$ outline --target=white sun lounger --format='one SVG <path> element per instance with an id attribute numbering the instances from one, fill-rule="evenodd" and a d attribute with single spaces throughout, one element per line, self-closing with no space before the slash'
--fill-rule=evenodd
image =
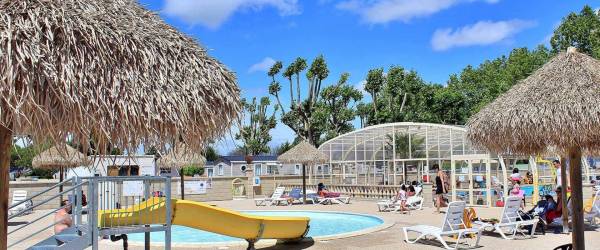
<path id="1" fill-rule="evenodd" d="M 9 208 L 9 215 L 17 214 L 18 213 L 25 210 L 26 211 L 20 215 L 28 214 L 32 212 L 33 211 L 29 208 L 33 206 L 33 205 L 31 201 L 22 203 L 16 206 L 15 205 L 27 199 L 28 192 L 25 190 L 15 190 L 13 193 L 11 205 Z"/>
<path id="2" fill-rule="evenodd" d="M 593 225 L 596 225 L 596 218 L 600 218 L 600 190 L 598 190 L 594 196 L 594 198 L 592 206 L 592 210 L 588 213 L 584 213 L 584 219 L 588 221 Z"/>
<path id="3" fill-rule="evenodd" d="M 399 207 L 399 202 L 396 195 L 392 199 L 386 200 L 381 200 L 377 202 L 378 210 L 381 212 L 390 211 L 396 209 L 396 207 Z"/>
<path id="4" fill-rule="evenodd" d="M 516 234 L 519 232 L 524 236 L 528 236 L 520 229 L 524 226 L 532 226 L 531 232 L 529 237 L 533 237 L 535 230 L 536 226 L 538 223 L 539 219 L 537 218 L 526 220 L 521 217 L 519 213 L 522 200 L 522 197 L 518 196 L 509 196 L 506 200 L 503 211 L 500 218 L 499 217 L 500 222 L 495 224 L 478 221 L 472 222 L 481 229 L 498 232 L 503 238 L 508 240 L 515 239 Z"/>
<path id="5" fill-rule="evenodd" d="M 282 197 L 285 191 L 285 187 L 277 187 L 274 191 L 271 197 L 259 198 L 255 198 L 254 201 L 256 206 L 261 206 L 274 205 L 272 204 L 278 205 L 283 203 L 284 204 L 289 205 L 289 203 L 287 199 L 283 198 Z"/>
<path id="6" fill-rule="evenodd" d="M 481 234 L 481 230 L 476 228 L 466 228 L 463 217 L 464 211 L 466 205 L 464 201 L 458 201 L 449 203 L 442 227 L 438 227 L 427 225 L 419 225 L 407 227 L 403 227 L 404 236 L 406 242 L 411 244 L 415 243 L 419 240 L 428 236 L 432 236 L 436 239 L 441 242 L 446 249 L 457 249 L 464 236 L 468 234 L 476 234 L 476 241 L 473 247 L 477 247 L 478 246 Z M 455 247 L 450 247 L 443 238 L 443 236 L 457 236 Z M 414 240 L 409 240 L 408 236 L 408 232 L 415 232 L 420 235 Z"/>

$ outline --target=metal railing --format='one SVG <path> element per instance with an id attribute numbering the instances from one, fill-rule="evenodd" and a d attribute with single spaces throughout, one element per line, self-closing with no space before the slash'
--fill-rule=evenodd
<path id="1" fill-rule="evenodd" d="M 340 185 L 327 185 L 327 190 L 331 192 L 339 193 L 345 196 L 350 196 L 354 198 L 365 199 L 387 199 L 391 198 L 397 194 L 401 187 L 400 185 L 352 185 L 342 184 Z M 285 187 L 287 191 L 293 188 L 302 188 L 302 184 L 279 184 L 279 186 Z M 307 190 L 311 190 L 316 192 L 318 189 L 318 185 L 306 185 Z"/>
<path id="2" fill-rule="evenodd" d="M 72 209 L 73 219 L 73 225 L 79 225 L 83 224 L 82 219 L 82 211 L 81 207 L 82 201 L 82 196 L 77 194 L 83 194 L 82 187 L 87 183 L 78 178 L 70 178 L 38 193 L 33 195 L 22 201 L 12 205 L 9 207 L 9 211 L 23 204 L 30 203 L 34 205 L 20 210 L 15 213 L 12 213 L 8 218 L 9 223 L 13 219 L 14 219 L 34 209 L 50 202 L 55 202 L 55 199 L 64 195 L 69 195 L 72 199 L 71 203 L 75 203 L 75 205 Z M 51 216 L 59 210 L 67 207 L 69 205 L 66 204 L 62 206 L 41 215 L 8 232 L 7 236 L 26 228 L 31 228 L 33 224 L 41 221 L 49 216 Z M 62 220 L 56 221 L 32 233 L 21 237 L 7 247 L 10 248 L 23 243 L 31 237 L 48 229 L 64 221 Z M 33 203 L 33 199 L 49 193 L 55 189 L 63 187 L 68 184 L 72 186 L 67 189 L 59 192 L 41 201 L 42 202 Z"/>
<path id="3" fill-rule="evenodd" d="M 94 250 L 98 249 L 99 239 L 108 236 L 135 233 L 145 233 L 145 245 L 150 246 L 150 232 L 165 232 L 165 238 L 164 249 L 170 249 L 171 241 L 171 222 L 172 218 L 171 199 L 171 177 L 139 176 L 133 177 L 101 177 L 71 178 L 59 183 L 9 207 L 14 208 L 26 203 L 33 203 L 33 199 L 43 196 L 49 197 L 9 216 L 9 221 L 29 211 L 54 201 L 58 198 L 68 194 L 70 202 L 57 208 L 44 211 L 38 216 L 19 226 L 9 231 L 12 242 L 8 247 L 26 248 L 25 243 L 34 236 L 64 222 L 65 218 L 61 220 L 53 220 L 50 224 L 39 225 L 62 209 L 71 206 L 72 226 L 76 227 L 82 237 L 87 238 L 87 245 L 91 245 Z M 15 239 L 13 234 L 24 229 L 35 231 L 19 238 Z M 87 186 L 87 209 L 83 209 L 83 188 Z M 64 192 L 54 191 L 58 188 L 64 188 Z M 84 211 L 88 212 L 86 216 L 82 216 Z"/>
<path id="4" fill-rule="evenodd" d="M 92 218 L 99 218 L 92 221 L 89 226 L 92 240 L 91 245 L 94 250 L 98 249 L 98 238 L 114 235 L 137 233 L 145 233 L 145 245 L 150 246 L 150 233 L 163 231 L 165 235 L 165 249 L 170 249 L 171 241 L 171 220 L 172 216 L 171 201 L 171 177 L 145 176 L 136 176 L 134 177 L 99 177 L 85 178 L 89 183 L 88 192 L 91 198 L 88 204 L 88 216 Z"/>

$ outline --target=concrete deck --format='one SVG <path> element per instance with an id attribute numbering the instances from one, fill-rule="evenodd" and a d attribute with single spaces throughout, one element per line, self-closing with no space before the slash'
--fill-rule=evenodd
<path id="1" fill-rule="evenodd" d="M 439 227 L 444 215 L 434 213 L 434 208 L 427 208 L 417 211 L 413 211 L 409 214 L 399 214 L 387 212 L 378 212 L 374 201 L 354 201 L 350 204 L 326 205 L 304 205 L 282 206 L 256 207 L 252 200 L 237 200 L 232 201 L 208 202 L 217 206 L 239 210 L 304 210 L 327 211 L 339 211 L 368 214 L 378 216 L 393 226 L 372 233 L 340 239 L 317 241 L 310 241 L 297 244 L 276 244 L 272 241 L 258 242 L 257 249 L 393 249 L 417 249 L 421 250 L 432 249 L 443 249 L 437 241 L 425 241 L 415 244 L 409 244 L 403 241 L 402 227 L 419 224 L 427 224 Z M 484 234 L 480 242 L 480 249 L 509 249 L 513 250 L 524 249 L 553 249 L 557 246 L 570 242 L 571 236 L 566 234 L 555 234 L 550 232 L 545 235 L 537 235 L 532 239 L 504 240 L 496 234 Z M 599 249 L 593 246 L 600 246 L 600 228 L 590 228 L 585 234 L 587 249 Z M 176 244 L 172 249 L 245 249 L 246 245 L 228 246 L 183 246 Z M 493 218 L 499 216 L 502 208 L 476 208 L 479 218 Z M 111 242 L 107 240 L 102 240 L 100 249 L 120 249 L 121 242 Z M 36 242 L 52 235 L 52 230 L 48 229 L 37 236 L 30 238 L 27 242 Z M 35 214 L 41 214 L 45 211 L 37 211 L 32 215 L 20 217 L 19 221 L 26 221 L 35 218 Z M 144 249 L 140 245 L 130 242 L 130 249 Z M 19 225 L 9 225 L 9 232 Z M 164 249 L 160 246 L 153 246 L 152 249 Z M 50 221 L 40 223 L 40 225 L 48 225 Z M 25 232 L 17 232 L 15 236 L 22 235 Z M 32 233 L 33 229 L 29 229 L 27 233 Z M 455 241 L 448 238 L 449 243 Z"/>

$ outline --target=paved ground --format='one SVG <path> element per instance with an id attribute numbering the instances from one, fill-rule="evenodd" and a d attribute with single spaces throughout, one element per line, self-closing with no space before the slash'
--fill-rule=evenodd
<path id="1" fill-rule="evenodd" d="M 333 205 L 302 205 L 271 207 L 256 207 L 251 200 L 212 202 L 210 203 L 222 207 L 240 210 L 307 210 L 330 211 L 342 211 L 375 215 L 380 217 L 387 223 L 394 224 L 390 227 L 373 233 L 346 238 L 324 241 L 309 241 L 298 244 L 275 244 L 271 241 L 257 243 L 257 249 L 271 250 L 280 249 L 421 249 L 442 249 L 440 244 L 435 241 L 425 241 L 418 244 L 408 244 L 404 242 L 401 228 L 408 225 L 425 224 L 439 226 L 443 218 L 443 214 L 435 214 L 433 208 L 425 208 L 419 211 L 414 211 L 409 214 L 399 214 L 387 212 L 378 212 L 375 203 L 371 201 L 355 201 L 351 204 Z M 534 239 L 504 240 L 493 234 L 485 234 L 480 241 L 481 249 L 552 249 L 556 246 L 570 242 L 570 235 L 548 233 L 544 235 L 536 235 Z M 600 249 L 591 246 L 600 246 L 600 228 L 590 228 L 585 234 L 587 249 Z M 476 208 L 478 216 L 484 218 L 497 217 L 501 211 L 499 208 Z M 236 246 L 205 247 L 197 246 L 189 247 L 177 246 L 172 249 L 245 249 L 245 246 Z M 120 245 L 107 241 L 101 241 L 101 249 L 120 249 Z M 29 239 L 29 242 L 35 242 L 52 234 L 52 230 L 46 230 L 38 236 Z M 143 249 L 143 247 L 130 244 L 130 249 Z M 19 220 L 25 221 L 35 217 L 26 216 Z M 16 227 L 16 225 L 10 225 L 9 231 Z M 156 246 L 152 249 L 161 249 L 164 247 Z M 447 240 L 453 242 L 452 238 Z M 8 240 L 11 241 L 11 235 Z"/>

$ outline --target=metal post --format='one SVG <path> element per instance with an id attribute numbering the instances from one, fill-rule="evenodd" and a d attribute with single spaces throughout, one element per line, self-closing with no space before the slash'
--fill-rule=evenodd
<path id="1" fill-rule="evenodd" d="M 165 224 L 166 222 L 165 239 L 165 250 L 170 250 L 171 248 L 171 228 L 172 220 L 171 222 L 172 216 L 171 191 L 171 179 L 170 177 L 166 177 L 165 184 L 165 188 L 166 210 L 166 219 Z"/>
<path id="2" fill-rule="evenodd" d="M 302 165 L 302 182 L 303 200 L 303 204 L 307 204 L 306 186 L 306 167 L 304 162 Z"/>
<path id="3" fill-rule="evenodd" d="M 82 196 L 83 192 L 82 191 L 81 182 L 82 182 L 80 178 L 76 176 L 73 180 L 74 185 L 78 185 L 74 192 L 75 192 L 75 197 L 74 195 L 76 205 L 75 210 L 75 225 L 80 225 L 82 222 L 82 200 L 83 202 Z"/>
<path id="4" fill-rule="evenodd" d="M 98 250 L 98 239 L 99 237 L 97 212 L 98 208 L 98 200 L 96 188 L 97 188 L 97 183 L 95 179 L 90 179 L 88 186 L 88 197 L 90 197 L 90 201 L 88 215 L 88 223 L 91 229 L 89 230 L 92 247 L 93 250 Z"/>
<path id="5" fill-rule="evenodd" d="M 150 196 L 150 184 L 149 180 L 144 180 L 144 197 L 147 202 Z M 144 235 L 145 246 L 145 250 L 150 250 L 150 232 L 145 232 Z M 145 225 L 146 228 L 148 228 L 151 226 L 149 225 Z"/>

